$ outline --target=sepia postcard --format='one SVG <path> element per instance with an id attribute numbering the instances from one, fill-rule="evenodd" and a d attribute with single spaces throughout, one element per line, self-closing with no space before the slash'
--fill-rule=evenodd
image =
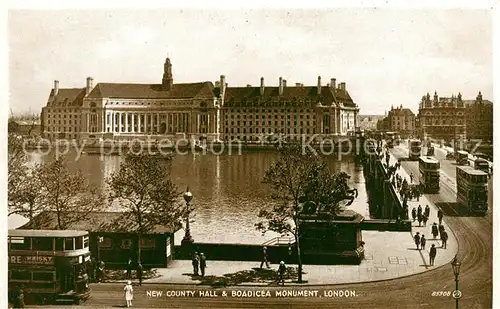
<path id="1" fill-rule="evenodd" d="M 400 6 L 385 4 L 292 4 L 288 7 L 188 4 L 144 6 L 140 3 L 111 7 L 71 6 L 11 5 L 7 12 L 8 98 L 3 110 L 7 126 L 4 135 L 7 151 L 4 219 L 7 249 L 1 259 L 5 277 L 0 306 L 7 308 L 369 308 L 494 308 L 493 298 L 494 92 L 494 6 Z"/>

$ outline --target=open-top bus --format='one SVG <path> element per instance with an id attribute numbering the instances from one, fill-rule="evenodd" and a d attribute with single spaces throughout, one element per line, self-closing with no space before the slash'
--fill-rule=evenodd
<path id="1" fill-rule="evenodd" d="M 78 304 L 90 297 L 90 289 L 88 283 L 88 277 L 86 273 L 86 268 L 90 261 L 89 240 L 88 232 L 71 230 L 9 230 L 8 237 L 8 282 L 9 298 L 12 302 L 21 286 L 27 299 L 45 303 L 68 302 Z"/>
<path id="2" fill-rule="evenodd" d="M 462 150 L 458 150 L 455 155 L 456 159 L 456 164 L 459 165 L 468 165 L 468 156 L 469 156 L 468 152 Z"/>
<path id="3" fill-rule="evenodd" d="M 488 211 L 488 201 L 487 186 L 488 176 L 485 172 L 475 169 L 470 166 L 456 166 L 456 173 L 457 195 L 457 201 L 459 204 L 464 205 L 468 208 L 470 212 L 484 214 Z"/>
<path id="4" fill-rule="evenodd" d="M 440 167 L 440 162 L 432 157 L 425 156 L 421 156 L 419 159 L 420 183 L 423 184 L 424 192 L 429 193 L 435 193 L 439 192 L 440 186 L 439 184 L 440 180 L 440 175 L 439 171 Z"/>
<path id="5" fill-rule="evenodd" d="M 421 155 L 421 141 L 416 139 L 412 139 L 414 140 L 410 140 L 408 145 L 409 155 L 409 159 L 412 160 L 418 160 Z"/>

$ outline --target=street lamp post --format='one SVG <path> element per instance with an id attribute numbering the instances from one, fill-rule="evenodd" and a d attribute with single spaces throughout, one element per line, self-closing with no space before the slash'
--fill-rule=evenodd
<path id="1" fill-rule="evenodd" d="M 459 275 L 461 263 L 458 261 L 456 255 L 454 259 L 451 263 L 452 268 L 454 273 L 456 286 L 454 293 L 453 291 L 453 296 L 456 300 L 456 309 L 460 308 L 459 307 L 459 300 L 461 296 L 461 292 L 459 290 Z"/>
<path id="2" fill-rule="evenodd" d="M 189 188 L 187 188 L 185 193 L 184 193 L 183 197 L 186 203 L 186 226 L 184 238 L 183 238 L 181 243 L 187 245 L 191 244 L 193 243 L 193 239 L 190 233 L 189 216 L 191 210 L 190 207 L 190 203 L 193 197 L 192 193 L 189 190 Z"/>

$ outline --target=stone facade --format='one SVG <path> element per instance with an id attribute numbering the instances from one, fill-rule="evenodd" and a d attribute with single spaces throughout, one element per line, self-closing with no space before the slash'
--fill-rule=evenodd
<path id="1" fill-rule="evenodd" d="M 177 84 L 173 82 L 171 61 L 167 58 L 164 65 L 164 72 L 161 84 L 143 84 L 99 83 L 94 87 L 92 78 L 87 78 L 86 88 L 59 88 L 59 82 L 55 81 L 46 106 L 42 110 L 42 132 L 44 137 L 52 139 L 76 139 L 80 140 L 109 138 L 124 139 L 151 137 L 178 136 L 222 140 L 261 141 L 264 135 L 306 135 L 321 134 L 343 136 L 353 134 L 357 125 L 356 120 L 359 109 L 348 93 L 344 81 L 337 86 L 334 78 L 324 87 L 319 76 L 317 86 L 304 86 L 298 83 L 293 87 L 287 87 L 286 80 L 279 78 L 279 87 L 265 87 L 263 77 L 260 87 L 228 87 L 224 75 L 214 84 L 208 81 L 195 83 Z"/>

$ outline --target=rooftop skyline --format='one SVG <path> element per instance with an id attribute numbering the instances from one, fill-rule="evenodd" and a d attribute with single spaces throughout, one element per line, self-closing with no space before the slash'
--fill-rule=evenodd
<path id="1" fill-rule="evenodd" d="M 383 114 L 393 106 L 402 105 L 416 112 L 422 95 L 436 91 L 440 97 L 450 97 L 460 91 L 464 99 L 474 99 L 480 90 L 484 98 L 493 102 L 492 25 L 492 10 L 468 9 L 398 9 L 343 8 L 337 9 L 299 10 L 294 9 L 198 10 L 163 9 L 159 10 L 108 10 L 10 11 L 8 17 L 9 51 L 9 106 L 15 114 L 31 112 L 37 114 L 46 103 L 55 79 L 60 81 L 60 88 L 84 88 L 87 76 L 94 77 L 94 83 L 161 83 L 164 62 L 167 55 L 172 61 L 174 83 L 183 83 L 218 80 L 224 74 L 230 87 L 258 86 L 263 76 L 266 86 L 277 86 L 279 77 L 283 77 L 289 87 L 301 82 L 307 86 L 315 86 L 320 75 L 324 86 L 334 77 L 339 82 L 346 82 L 346 89 L 360 108 L 360 114 Z"/>

